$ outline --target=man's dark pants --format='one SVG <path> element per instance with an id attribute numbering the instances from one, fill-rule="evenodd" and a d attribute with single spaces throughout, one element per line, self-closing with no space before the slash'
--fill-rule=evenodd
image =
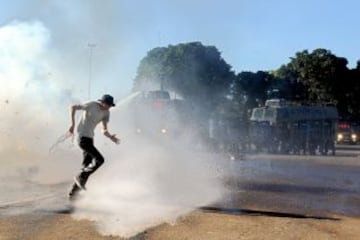
<path id="1" fill-rule="evenodd" d="M 84 187 L 90 175 L 96 171 L 104 162 L 104 159 L 100 152 L 96 149 L 93 143 L 93 139 L 91 138 L 85 137 L 81 137 L 80 140 L 79 145 L 80 147 L 83 151 L 83 164 L 82 162 L 83 167 L 81 172 L 78 176 L 78 179 L 81 183 Z M 70 197 L 74 195 L 81 189 L 79 187 L 75 182 L 70 193 Z"/>

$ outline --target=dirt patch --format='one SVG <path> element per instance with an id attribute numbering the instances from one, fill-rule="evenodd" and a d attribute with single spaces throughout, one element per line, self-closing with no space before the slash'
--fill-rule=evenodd
<path id="1" fill-rule="evenodd" d="M 180 240 L 189 239 L 193 240 L 200 239 L 212 240 L 224 239 L 228 240 L 249 239 L 315 239 L 319 240 L 326 239 L 359 239 L 360 231 L 358 227 L 360 223 L 360 219 L 338 216 L 339 220 L 299 219 L 300 218 L 277 217 L 263 216 L 237 215 L 203 212 L 195 212 L 179 220 L 175 225 L 163 224 L 148 230 L 131 239 L 136 240 Z M 113 236 L 101 236 L 96 230 L 94 223 L 90 221 L 79 221 L 73 220 L 69 214 L 59 214 L 39 215 L 31 214 L 29 215 L 7 216 L 0 216 L 0 240 L 20 239 L 29 240 L 46 240 L 50 239 L 55 240 L 71 239 L 104 240 L 119 240 L 124 238 Z"/>

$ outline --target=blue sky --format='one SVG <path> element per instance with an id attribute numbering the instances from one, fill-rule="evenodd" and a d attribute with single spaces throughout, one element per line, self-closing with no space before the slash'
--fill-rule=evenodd
<path id="1" fill-rule="evenodd" d="M 80 89 L 85 87 L 89 72 L 89 53 L 88 42 L 97 44 L 93 52 L 92 93 L 99 95 L 102 91 L 114 92 L 115 95 L 122 96 L 130 91 L 139 61 L 154 47 L 172 45 L 185 42 L 200 41 L 205 45 L 213 45 L 218 48 L 226 62 L 230 64 L 236 73 L 242 71 L 273 70 L 288 62 L 296 52 L 306 49 L 311 51 L 317 48 L 325 48 L 331 50 L 335 55 L 349 59 L 349 68 L 355 67 L 359 59 L 360 19 L 360 1 L 352 0 L 298 0 L 237 0 L 208 1 L 204 0 L 155 0 L 151 1 L 129 0 L 90 0 L 86 1 L 54 0 L 2 0 L 0 11 L 0 28 L 14 21 L 39 21 L 48 29 L 51 36 L 50 49 L 58 52 L 59 59 L 64 59 L 59 71 L 65 70 L 60 76 L 66 76 L 69 85 L 80 93 Z"/>

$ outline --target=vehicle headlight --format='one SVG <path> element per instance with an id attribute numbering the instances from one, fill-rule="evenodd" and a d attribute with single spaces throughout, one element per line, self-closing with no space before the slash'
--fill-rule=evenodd
<path id="1" fill-rule="evenodd" d="M 338 141 L 339 140 L 342 140 L 343 138 L 343 134 L 339 133 L 337 136 Z"/>
<path id="2" fill-rule="evenodd" d="M 166 134 L 167 133 L 167 129 L 163 128 L 161 129 L 161 133 Z"/>
<path id="3" fill-rule="evenodd" d="M 356 140 L 357 139 L 357 135 L 353 133 L 352 135 L 351 133 L 351 136 L 352 140 Z"/>

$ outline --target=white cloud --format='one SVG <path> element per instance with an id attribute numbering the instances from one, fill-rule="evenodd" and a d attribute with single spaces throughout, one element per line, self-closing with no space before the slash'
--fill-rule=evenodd
<path id="1" fill-rule="evenodd" d="M 42 22 L 38 21 L 24 22 L 16 21 L 7 25 L 0 27 L 0 133 L 0 154 L 7 160 L 11 159 L 20 164 L 35 164 L 47 155 L 48 148 L 51 143 L 56 140 L 57 136 L 66 130 L 64 124 L 64 118 L 67 117 L 67 106 L 71 100 L 71 92 L 65 88 L 50 75 L 51 69 L 56 69 L 53 59 L 54 52 L 49 47 L 51 40 L 51 33 Z"/>

